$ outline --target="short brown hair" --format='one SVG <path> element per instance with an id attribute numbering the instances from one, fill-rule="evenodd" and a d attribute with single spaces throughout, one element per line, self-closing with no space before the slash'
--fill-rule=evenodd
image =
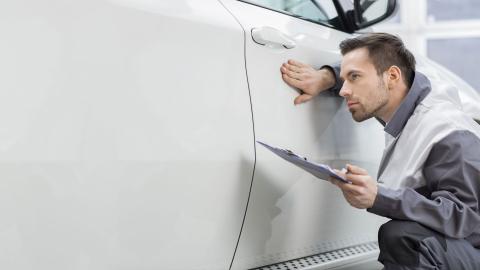
<path id="1" fill-rule="evenodd" d="M 365 48 L 368 50 L 369 56 L 373 63 L 379 76 L 381 74 L 393 65 L 398 66 L 402 72 L 404 81 L 407 86 L 410 87 L 413 81 L 416 61 L 413 55 L 405 46 L 402 40 L 398 37 L 394 35 L 386 33 L 367 33 L 353 38 L 342 41 L 339 46 L 343 55 L 347 54 L 347 53 L 359 48 Z"/>

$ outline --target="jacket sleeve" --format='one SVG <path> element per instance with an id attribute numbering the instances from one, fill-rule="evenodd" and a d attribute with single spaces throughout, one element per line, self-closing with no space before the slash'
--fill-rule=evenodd
<path id="1" fill-rule="evenodd" d="M 430 194 L 427 198 L 411 188 L 405 188 L 394 190 L 380 186 L 373 206 L 366 211 L 393 219 L 409 220 L 414 221 L 450 237 L 457 238 L 464 238 L 475 232 L 480 232 L 479 198 L 480 194 L 480 139 L 473 133 L 461 130 L 453 132 L 433 146 L 423 168 L 423 172 Z"/>
<path id="2" fill-rule="evenodd" d="M 337 96 L 339 96 L 340 89 L 342 88 L 343 82 L 340 77 L 340 62 L 331 65 L 325 65 L 320 68 L 321 69 L 329 69 L 334 74 L 335 78 L 335 85 L 327 90 L 333 93 Z"/>

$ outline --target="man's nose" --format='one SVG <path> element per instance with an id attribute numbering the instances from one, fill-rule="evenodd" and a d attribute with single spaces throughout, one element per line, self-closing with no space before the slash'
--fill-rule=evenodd
<path id="1" fill-rule="evenodd" d="M 347 87 L 345 83 L 344 83 L 341 89 L 340 90 L 339 95 L 343 97 L 351 96 L 352 93 L 349 87 Z"/>

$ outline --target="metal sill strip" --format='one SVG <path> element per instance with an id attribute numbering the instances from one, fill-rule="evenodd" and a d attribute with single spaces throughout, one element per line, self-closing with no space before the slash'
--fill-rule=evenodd
<path id="1" fill-rule="evenodd" d="M 379 252 L 378 242 L 370 242 L 363 244 L 348 247 L 336 250 L 300 258 L 278 263 L 250 269 L 251 270 L 312 270 L 329 269 L 345 265 L 350 265 L 355 262 L 360 261 L 365 261 L 365 259 L 376 258 Z"/>

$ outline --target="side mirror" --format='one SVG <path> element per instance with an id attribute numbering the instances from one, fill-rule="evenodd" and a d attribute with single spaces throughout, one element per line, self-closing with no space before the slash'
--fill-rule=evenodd
<path id="1" fill-rule="evenodd" d="M 396 4 L 396 0 L 354 0 L 354 22 L 356 29 L 360 29 L 365 28 L 381 21 L 387 18 L 395 12 Z"/>

